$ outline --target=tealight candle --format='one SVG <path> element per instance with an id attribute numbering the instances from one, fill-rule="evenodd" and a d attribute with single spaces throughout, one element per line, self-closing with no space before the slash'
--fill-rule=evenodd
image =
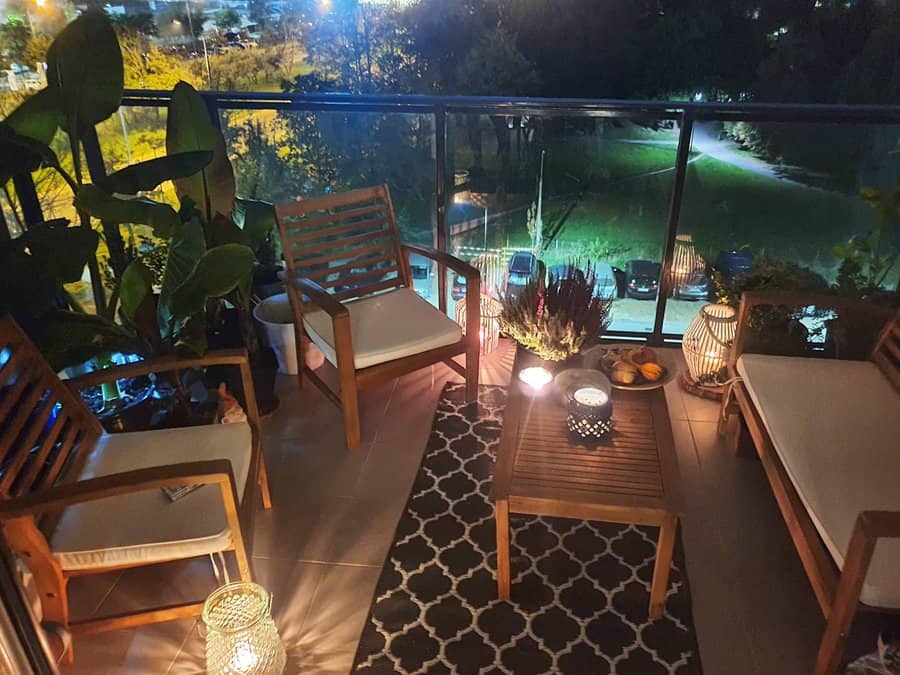
<path id="1" fill-rule="evenodd" d="M 576 401 L 586 406 L 594 407 L 604 405 L 609 399 L 607 393 L 600 389 L 593 387 L 585 387 L 575 391 L 573 397 Z"/>
<path id="2" fill-rule="evenodd" d="M 519 374 L 520 381 L 532 388 L 535 393 L 539 392 L 545 385 L 552 381 L 553 377 L 551 373 L 545 368 L 539 366 L 535 366 L 522 369 Z"/>

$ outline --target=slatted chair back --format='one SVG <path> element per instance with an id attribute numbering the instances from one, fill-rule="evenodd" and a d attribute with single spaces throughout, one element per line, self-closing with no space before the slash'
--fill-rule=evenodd
<path id="1" fill-rule="evenodd" d="M 411 286 L 409 264 L 402 250 L 389 191 L 386 185 L 382 185 L 277 205 L 275 209 L 285 259 L 289 272 L 297 276 L 311 279 L 333 294 L 339 302 L 402 286 Z"/>
<path id="2" fill-rule="evenodd" d="M 895 389 L 900 393 L 900 310 L 893 320 L 887 323 L 872 352 L 871 359 L 880 369 L 891 382 Z"/>
<path id="3" fill-rule="evenodd" d="M 90 449 L 104 431 L 83 400 L 62 382 L 34 345 L 11 317 L 1 317 L 0 322 L 0 499 L 22 496 L 48 488 L 78 474 Z"/>

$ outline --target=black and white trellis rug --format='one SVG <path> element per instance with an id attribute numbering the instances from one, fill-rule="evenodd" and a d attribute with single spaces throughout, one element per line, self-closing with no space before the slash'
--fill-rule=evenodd
<path id="1" fill-rule="evenodd" d="M 394 673 L 549 673 L 647 675 L 701 673 L 680 543 L 676 548 L 664 618 L 651 622 L 646 618 L 655 552 L 656 528 L 540 517 L 512 515 L 512 602 L 499 602 L 494 577 L 496 558 L 495 527 L 489 495 L 495 451 L 499 440 L 506 393 L 502 387 L 481 386 L 478 404 L 464 404 L 464 385 L 448 384 L 439 402 L 428 446 L 375 592 L 372 607 L 358 647 L 353 673 Z"/>

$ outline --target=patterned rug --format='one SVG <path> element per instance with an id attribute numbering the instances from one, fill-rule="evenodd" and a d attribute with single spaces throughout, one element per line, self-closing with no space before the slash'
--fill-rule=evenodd
<path id="1" fill-rule="evenodd" d="M 512 515 L 512 602 L 499 602 L 494 577 L 496 554 L 493 508 L 489 496 L 495 451 L 499 440 L 506 393 L 503 387 L 481 386 L 478 404 L 464 404 L 464 385 L 448 384 L 439 403 L 426 452 L 379 581 L 354 662 L 354 673 L 549 673 L 647 675 L 701 673 L 680 543 L 676 547 L 665 616 L 649 623 L 647 614 L 657 529 L 553 518 Z"/>

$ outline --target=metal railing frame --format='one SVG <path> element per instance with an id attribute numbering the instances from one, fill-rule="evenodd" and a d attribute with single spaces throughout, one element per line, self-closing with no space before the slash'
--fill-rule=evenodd
<path id="1" fill-rule="evenodd" d="M 609 337 L 646 339 L 651 345 L 680 340 L 681 334 L 663 331 L 667 300 L 672 291 L 670 274 L 678 229 L 694 123 L 698 121 L 738 121 L 821 124 L 900 124 L 900 106 L 791 104 L 721 103 L 531 98 L 414 96 L 410 95 L 356 95 L 336 93 L 292 94 L 241 92 L 201 92 L 215 124 L 221 125 L 220 113 L 225 110 L 244 109 L 355 113 L 394 113 L 427 115 L 433 117 L 435 138 L 435 244 L 439 250 L 447 251 L 447 115 L 591 117 L 637 122 L 672 121 L 678 124 L 679 131 L 673 185 L 667 222 L 659 293 L 652 332 L 630 331 L 608 331 Z M 125 92 L 122 106 L 159 107 L 167 106 L 171 95 L 169 91 L 132 90 Z M 40 222 L 41 216 L 33 186 L 17 177 L 15 185 L 25 212 L 26 223 Z M 96 134 L 89 134 L 84 143 L 84 151 L 94 178 L 103 173 L 102 152 Z M 439 278 L 439 302 L 442 310 L 447 311 L 446 274 L 440 273 Z"/>

